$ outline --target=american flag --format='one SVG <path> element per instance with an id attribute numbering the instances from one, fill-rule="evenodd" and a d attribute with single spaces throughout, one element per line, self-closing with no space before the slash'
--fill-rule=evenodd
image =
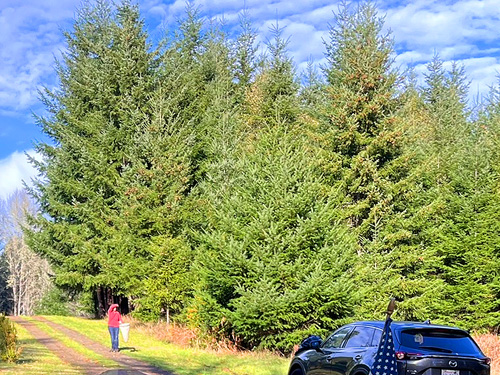
<path id="1" fill-rule="evenodd" d="M 389 316 L 385 323 L 382 335 L 371 371 L 372 375 L 398 375 L 397 366 L 393 338 L 391 330 L 391 324 L 392 320 Z"/>

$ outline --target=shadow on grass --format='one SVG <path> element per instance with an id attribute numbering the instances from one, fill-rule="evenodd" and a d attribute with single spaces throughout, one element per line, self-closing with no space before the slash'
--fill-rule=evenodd
<path id="1" fill-rule="evenodd" d="M 29 364 L 37 362 L 33 359 L 29 358 L 22 358 L 15 362 L 15 364 L 20 365 Z M 12 365 L 14 365 L 14 363 L 9 363 Z"/>
<path id="2" fill-rule="evenodd" d="M 108 370 L 102 373 L 101 375 L 146 375 L 145 373 L 135 370 L 115 369 L 117 370 Z"/>
<path id="3" fill-rule="evenodd" d="M 134 352 L 138 352 L 138 350 L 134 347 L 120 347 L 119 350 L 121 352 L 125 351 Z"/>
<path id="4" fill-rule="evenodd" d="M 208 364 L 200 364 L 176 368 L 169 364 L 165 360 L 155 357 L 141 356 L 141 358 L 136 358 L 169 373 L 171 375 L 201 375 L 199 374 L 208 375 L 233 374 L 238 375 L 242 372 L 236 372 L 232 370 L 230 364 L 221 363 L 216 365 Z M 127 373 L 107 373 L 101 375 L 124 375 Z M 284 374 L 279 373 L 278 373 L 272 375 L 282 375 Z M 185 360 L 189 362 L 189 359 Z"/>
<path id="5" fill-rule="evenodd" d="M 36 358 L 47 356 L 52 354 L 50 350 L 44 346 L 34 346 L 39 343 L 37 339 L 23 339 L 18 342 L 18 346 L 23 349 L 20 358 L 16 362 L 17 365 L 29 364 L 34 363 L 39 361 Z"/>
<path id="6" fill-rule="evenodd" d="M 39 362 L 38 358 L 48 356 L 52 354 L 50 350 L 43 346 L 35 346 L 39 341 L 35 339 L 23 339 L 18 341 L 18 345 L 22 350 L 20 358 L 15 362 L 0 362 L 3 368 L 8 368 L 18 366 L 27 365 Z M 3 371 L 0 369 L 0 373 Z"/>

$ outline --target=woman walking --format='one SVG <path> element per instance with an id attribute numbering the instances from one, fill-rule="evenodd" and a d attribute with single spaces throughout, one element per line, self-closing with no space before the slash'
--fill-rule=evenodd
<path id="1" fill-rule="evenodd" d="M 108 310 L 108 328 L 110 333 L 112 346 L 111 352 L 119 352 L 119 327 L 122 322 L 121 318 L 121 314 L 117 310 L 119 304 L 112 304 Z"/>

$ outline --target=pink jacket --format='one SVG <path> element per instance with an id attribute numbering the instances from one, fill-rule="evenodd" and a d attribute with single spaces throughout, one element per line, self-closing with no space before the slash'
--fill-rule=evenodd
<path id="1" fill-rule="evenodd" d="M 108 326 L 117 328 L 122 321 L 121 318 L 121 314 L 117 311 L 113 309 L 118 308 L 118 304 L 112 304 L 108 310 Z"/>

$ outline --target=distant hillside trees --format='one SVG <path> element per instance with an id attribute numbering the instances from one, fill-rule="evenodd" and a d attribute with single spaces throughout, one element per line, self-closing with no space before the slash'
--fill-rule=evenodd
<path id="1" fill-rule="evenodd" d="M 301 80 L 278 24 L 262 55 L 258 54 L 257 36 L 244 13 L 239 34 L 226 35 L 224 25 L 203 19 L 196 8 L 188 4 L 184 18 L 160 44 L 152 46 L 137 7 L 126 1 L 116 6 L 100 1 L 79 11 L 72 30 L 66 33 L 67 50 L 56 66 L 60 87 L 42 92 L 48 114 L 37 119 L 51 141 L 36 146 L 43 159 L 34 163 L 41 175 L 31 192 L 41 209 L 31 218 L 27 244 L 51 264 L 57 287 L 86 296 L 95 315 L 102 316 L 110 302 L 120 302 L 123 309 L 144 320 L 172 319 L 196 328 L 203 338 L 226 340 L 245 348 L 269 348 L 288 352 L 305 334 L 323 334 L 350 320 L 382 318 L 387 298 L 394 296 L 400 301 L 396 318 L 454 323 L 469 329 L 499 326 L 498 232 L 500 195 L 498 188 L 500 96 L 496 87 L 479 111 L 469 109 L 467 78 L 459 64 L 446 71 L 438 56 L 428 65 L 423 86 L 395 68 L 392 35 L 383 33 L 383 20 L 372 3 L 340 6 L 324 44 L 327 63 L 319 69 L 313 61 Z"/>

